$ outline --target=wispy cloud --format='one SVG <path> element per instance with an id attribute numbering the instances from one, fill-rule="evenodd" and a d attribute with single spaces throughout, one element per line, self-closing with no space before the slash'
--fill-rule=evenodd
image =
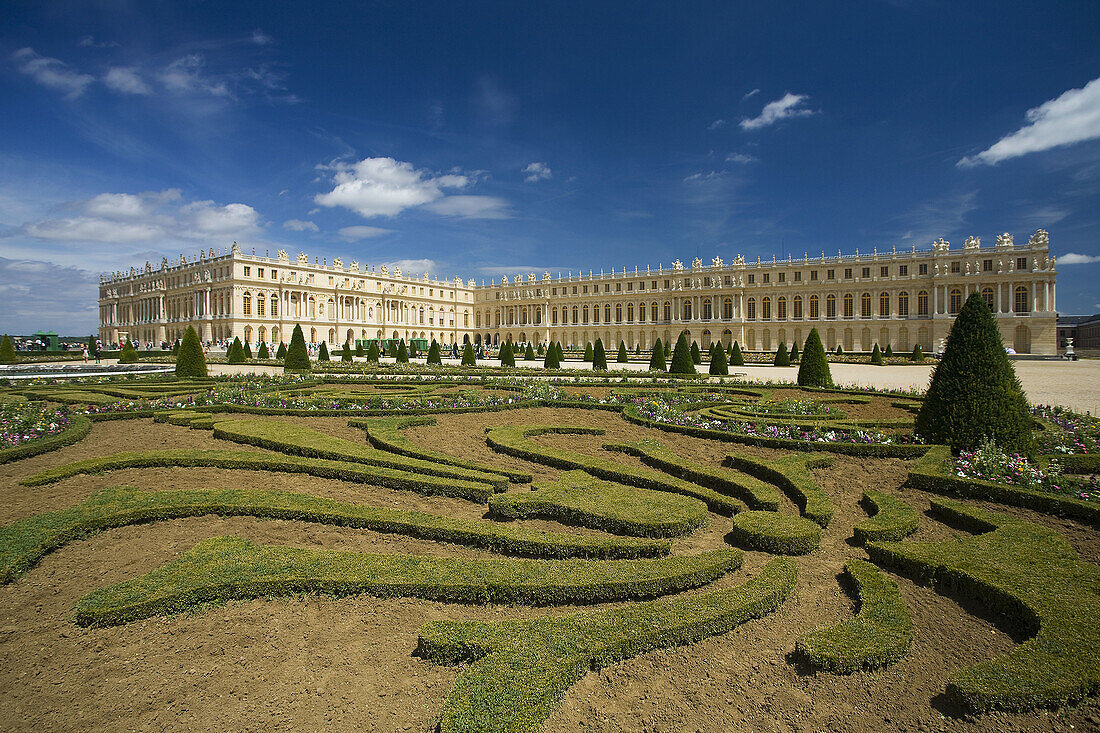
<path id="1" fill-rule="evenodd" d="M 731 153 L 725 157 L 726 162 L 744 164 L 755 162 L 759 159 L 754 156 L 742 153 Z"/>
<path id="2" fill-rule="evenodd" d="M 544 162 L 531 162 L 523 170 L 525 177 L 525 181 L 530 182 L 536 182 L 552 178 L 552 172 L 548 165 Z"/>
<path id="3" fill-rule="evenodd" d="M 745 101 L 751 98 L 760 93 L 761 90 L 758 88 L 754 88 L 754 89 L 742 96 L 742 101 Z"/>
<path id="4" fill-rule="evenodd" d="M 728 124 L 727 120 L 723 119 L 716 119 L 707 126 L 707 130 L 713 131 L 724 127 Z"/>
<path id="5" fill-rule="evenodd" d="M 26 334 L 35 329 L 50 329 L 67 336 L 93 332 L 98 327 L 98 280 L 96 274 L 85 269 L 37 260 L 0 258 L 0 300 L 6 304 L 0 317 L 0 332 Z M 58 283 L 64 283 L 64 287 L 58 287 Z"/>
<path id="6" fill-rule="evenodd" d="M 505 90 L 496 80 L 488 76 L 482 76 L 475 82 L 472 98 L 472 103 L 475 114 L 483 124 L 491 126 L 503 126 L 508 124 L 513 120 L 517 106 L 517 99 Z"/>
<path id="7" fill-rule="evenodd" d="M 438 273 L 440 268 L 434 260 L 425 258 L 419 259 L 401 259 L 392 261 L 385 263 L 391 270 L 396 267 L 401 269 L 403 274 L 411 276 L 419 276 L 426 272 L 430 276 L 434 273 Z"/>
<path id="8" fill-rule="evenodd" d="M 1093 256 L 1075 253 L 1069 253 L 1055 258 L 1058 265 L 1064 265 L 1087 264 L 1100 262 L 1100 256 Z"/>
<path id="9" fill-rule="evenodd" d="M 753 118 L 743 118 L 739 124 L 743 130 L 754 130 L 769 126 L 784 119 L 809 116 L 817 113 L 802 106 L 809 96 L 801 94 L 793 94 L 788 92 L 781 98 L 765 105 L 760 115 Z"/>
<path id="10" fill-rule="evenodd" d="M 41 56 L 31 48 L 25 47 L 15 52 L 12 57 L 19 71 L 28 76 L 41 86 L 63 92 L 68 99 L 79 97 L 94 80 L 93 76 L 74 71 L 59 59 Z"/>
<path id="11" fill-rule="evenodd" d="M 296 231 L 307 231 L 316 232 L 320 229 L 314 222 L 306 220 L 290 219 L 291 220 L 284 221 L 282 226 L 286 229 Z"/>
<path id="12" fill-rule="evenodd" d="M 504 219 L 511 218 L 511 212 L 507 201 L 498 197 L 478 195 L 454 195 L 445 197 L 426 205 L 426 209 L 443 216 L 451 216 L 468 219 Z"/>
<path id="13" fill-rule="evenodd" d="M 134 68 L 116 67 L 108 70 L 103 79 L 104 84 L 113 91 L 126 94 L 147 95 L 152 94 L 152 89 L 144 80 Z"/>
<path id="14" fill-rule="evenodd" d="M 392 230 L 384 228 L 360 225 L 346 227 L 339 229 L 339 234 L 346 239 L 353 240 L 357 240 L 381 236 L 392 232 Z"/>
<path id="15" fill-rule="evenodd" d="M 975 155 L 962 158 L 956 163 L 960 167 L 970 167 L 982 164 L 994 165 L 1002 161 L 1034 152 L 1039 152 L 1088 140 L 1100 138 L 1100 78 L 1091 81 L 1082 88 L 1069 90 L 1057 97 L 1027 111 L 1026 118 L 1029 123 L 1012 133 L 1003 137 L 987 149 Z"/>

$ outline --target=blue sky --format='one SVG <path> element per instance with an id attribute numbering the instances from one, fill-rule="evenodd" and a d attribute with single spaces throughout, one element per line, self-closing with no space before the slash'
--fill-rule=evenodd
<path id="1" fill-rule="evenodd" d="M 95 329 L 98 273 L 231 244 L 374 264 L 399 263 L 407 271 L 486 280 L 504 274 L 606 270 L 743 254 L 748 258 L 927 247 L 941 235 L 957 247 L 972 234 L 989 244 L 1005 230 L 1022 242 L 1039 227 L 1047 229 L 1060 266 L 1058 303 L 1061 313 L 1100 312 L 1100 9 L 1096 2 L 960 3 L 928 1 L 606 3 L 586 2 L 527 3 L 17 2 L 5 4 L 0 38 L 0 331 L 85 333 Z"/>

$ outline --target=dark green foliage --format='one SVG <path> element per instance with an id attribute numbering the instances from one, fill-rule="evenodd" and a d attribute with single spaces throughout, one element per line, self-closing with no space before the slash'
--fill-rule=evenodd
<path id="1" fill-rule="evenodd" d="M 302 329 L 297 323 L 293 331 L 290 345 L 285 356 L 284 367 L 284 372 L 309 372 L 311 367 Z"/>
<path id="2" fill-rule="evenodd" d="M 690 351 L 691 359 L 693 364 L 697 365 L 701 364 L 701 353 L 698 344 L 693 340 L 690 347 Z"/>
<path id="3" fill-rule="evenodd" d="M 744 366 L 745 363 L 743 353 L 737 341 L 734 341 L 731 347 L 729 358 L 729 366 Z"/>
<path id="4" fill-rule="evenodd" d="M 559 362 L 564 362 L 565 360 L 564 350 L 562 345 L 560 341 L 558 341 L 556 347 L 557 354 L 557 358 Z"/>
<path id="5" fill-rule="evenodd" d="M 770 461 L 754 458 L 744 454 L 727 454 L 727 460 L 732 467 L 775 485 L 785 492 L 799 507 L 800 511 L 805 518 L 823 527 L 827 527 L 834 513 L 832 501 L 815 479 L 810 469 L 830 465 L 832 461 L 828 458 L 814 457 L 804 454 L 792 454 Z"/>
<path id="6" fill-rule="evenodd" d="M 592 362 L 594 354 L 592 343 L 588 342 L 585 347 L 583 358 L 583 361 L 588 362 Z"/>
<path id="7" fill-rule="evenodd" d="M 736 514 L 733 518 L 733 529 L 730 534 L 732 541 L 747 548 L 781 555 L 803 555 L 811 552 L 819 546 L 822 528 L 817 524 L 803 517 L 775 512 L 750 510 Z"/>
<path id="8" fill-rule="evenodd" d="M 914 347 L 912 352 L 910 356 L 910 361 L 918 363 L 924 361 L 924 356 L 922 348 L 919 343 Z"/>
<path id="9" fill-rule="evenodd" d="M 464 366 L 476 366 L 476 357 L 471 343 L 466 342 L 462 354 L 461 364 Z"/>
<path id="10" fill-rule="evenodd" d="M 859 544 L 864 544 L 869 541 L 897 541 L 903 539 L 917 530 L 919 526 L 920 513 L 909 505 L 889 494 L 873 490 L 864 490 L 862 503 L 870 510 L 874 509 L 871 518 L 856 525 L 854 529 L 854 539 Z"/>
<path id="11" fill-rule="evenodd" d="M 176 358 L 175 371 L 176 376 L 181 378 L 202 377 L 207 377 L 207 366 L 199 338 L 193 326 L 189 326 L 185 332 Z"/>
<path id="12" fill-rule="evenodd" d="M 280 361 L 284 360 L 286 356 L 287 350 L 285 343 L 281 342 L 276 354 L 276 359 Z"/>
<path id="13" fill-rule="evenodd" d="M 507 341 L 500 347 L 499 354 L 500 365 L 503 367 L 515 367 L 515 361 L 511 343 Z"/>
<path id="14" fill-rule="evenodd" d="M 98 352 L 96 336 L 94 335 L 90 335 L 87 341 L 87 348 L 89 355 L 94 358 Z M 0 343 L 0 350 L 2 350 L 2 343 Z"/>
<path id="15" fill-rule="evenodd" d="M 528 343 L 524 355 L 524 360 L 529 361 L 534 361 L 536 357 L 533 345 L 530 343 Z"/>
<path id="16" fill-rule="evenodd" d="M 560 368 L 559 347 L 558 343 L 551 341 L 546 351 L 543 366 L 547 369 L 555 369 Z"/>
<path id="17" fill-rule="evenodd" d="M 671 341 L 664 343 L 664 352 L 666 361 L 670 361 L 672 353 L 672 346 Z"/>
<path id="18" fill-rule="evenodd" d="M 952 326 L 942 359 L 934 370 L 929 388 L 915 422 L 915 433 L 929 443 L 947 444 L 955 452 L 975 449 L 984 438 L 991 439 L 1004 450 L 1027 453 L 1033 445 L 1031 419 L 1023 390 L 1005 351 L 994 317 L 979 293 L 975 292 L 967 300 Z"/>
<path id="19" fill-rule="evenodd" d="M 833 386 L 830 369 L 825 351 L 816 328 L 813 328 L 805 341 L 797 378 L 797 383 L 801 386 L 829 388 Z"/>
<path id="20" fill-rule="evenodd" d="M 787 367 L 790 366 L 790 357 L 785 342 L 780 342 L 773 359 L 773 366 Z"/>
<path id="21" fill-rule="evenodd" d="M 398 363 L 409 363 L 409 354 L 403 338 L 399 343 L 395 360 Z"/>
<path id="22" fill-rule="evenodd" d="M 440 347 L 434 337 L 429 348 L 428 355 L 426 361 L 427 364 L 442 365 Z"/>
<path id="23" fill-rule="evenodd" d="M 621 340 L 618 351 L 616 361 L 618 363 L 628 363 L 629 357 L 625 342 Z"/>
<path id="24" fill-rule="evenodd" d="M 875 365 L 883 365 L 884 363 L 881 351 L 880 351 L 878 343 L 875 343 L 873 350 L 870 357 L 870 364 Z"/>
<path id="25" fill-rule="evenodd" d="M 669 372 L 672 374 L 696 374 L 695 363 L 691 355 L 691 351 L 685 335 L 682 332 L 677 341 L 672 359 L 672 363 Z"/>
<path id="26" fill-rule="evenodd" d="M 841 355 L 845 352 L 844 351 L 841 344 L 838 343 L 834 351 L 835 355 Z"/>
<path id="27" fill-rule="evenodd" d="M 227 364 L 241 364 L 245 362 L 245 356 L 243 346 L 239 338 L 235 337 L 226 354 Z"/>
<path id="28" fill-rule="evenodd" d="M 0 344 L 0 364 L 13 364 L 17 363 L 17 357 L 10 336 L 5 334 L 2 341 Z"/>
<path id="29" fill-rule="evenodd" d="M 592 357 L 593 370 L 598 371 L 607 371 L 607 366 L 606 355 L 601 338 L 597 338 L 593 351 L 593 359 Z"/>
<path id="30" fill-rule="evenodd" d="M 716 343 L 711 347 L 710 358 L 709 374 L 719 376 L 728 375 L 729 371 L 725 352 L 720 343 Z"/>
<path id="31" fill-rule="evenodd" d="M 257 350 L 256 358 L 262 360 L 268 360 L 272 358 L 266 342 L 261 342 Z M 247 359 L 252 359 L 251 346 L 245 341 L 244 346 L 245 355 Z"/>
<path id="32" fill-rule="evenodd" d="M 799 350 L 797 342 L 792 344 L 790 352 L 789 359 L 792 364 L 798 362 L 800 357 Z"/>
<path id="33" fill-rule="evenodd" d="M 128 364 L 137 363 L 139 359 L 138 353 L 133 345 L 132 341 L 128 340 L 126 342 L 122 347 L 118 361 L 121 364 Z"/>
<path id="34" fill-rule="evenodd" d="M 545 354 L 545 349 L 544 345 L 540 343 L 537 350 L 537 355 L 540 356 L 544 356 Z"/>
<path id="35" fill-rule="evenodd" d="M 346 340 L 341 350 L 341 361 L 347 363 L 353 362 L 353 352 L 350 343 L 350 339 Z"/>
<path id="36" fill-rule="evenodd" d="M 894 354 L 893 353 L 891 345 L 888 343 L 885 349 L 884 353 L 884 357 L 887 359 L 892 358 Z"/>
<path id="37" fill-rule="evenodd" d="M 178 351 L 180 344 L 180 339 L 177 337 L 173 343 L 173 345 L 170 352 L 174 355 L 178 353 Z"/>
<path id="38" fill-rule="evenodd" d="M 328 362 L 331 360 L 330 357 L 326 342 L 322 340 L 322 341 L 318 350 L 317 362 Z"/>
<path id="39" fill-rule="evenodd" d="M 659 337 L 654 346 L 648 368 L 652 371 L 667 371 L 665 355 L 665 349 Z"/>
<path id="40" fill-rule="evenodd" d="M 362 344 L 362 340 L 357 340 L 355 348 L 355 357 L 363 357 L 365 354 Z"/>
<path id="41" fill-rule="evenodd" d="M 379 341 L 376 339 L 371 341 L 367 354 L 367 361 L 369 362 L 378 363 L 380 358 L 380 352 Z"/>

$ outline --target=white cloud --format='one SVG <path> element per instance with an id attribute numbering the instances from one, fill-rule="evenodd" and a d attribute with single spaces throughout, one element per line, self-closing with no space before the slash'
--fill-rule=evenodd
<path id="1" fill-rule="evenodd" d="M 144 217 L 151 213 L 152 202 L 138 195 L 128 194 L 103 193 L 96 196 L 85 203 L 83 207 L 85 212 L 97 217 L 130 219 Z"/>
<path id="2" fill-rule="evenodd" d="M 773 124 L 784 119 L 814 115 L 815 111 L 800 106 L 809 98 L 808 95 L 794 94 L 788 92 L 781 98 L 765 105 L 760 116 L 753 118 L 743 118 L 739 124 L 742 129 L 749 130 L 759 129 Z"/>
<path id="3" fill-rule="evenodd" d="M 419 276 L 426 272 L 430 274 L 440 270 L 434 260 L 423 258 L 425 259 L 401 259 L 385 263 L 391 270 L 396 267 L 400 268 L 404 274 Z"/>
<path id="4" fill-rule="evenodd" d="M 206 61 L 201 54 L 190 54 L 170 63 L 159 75 L 161 83 L 170 91 L 178 93 L 185 93 L 202 92 L 218 97 L 228 97 L 232 96 L 226 80 L 209 79 L 202 71 Z"/>
<path id="5" fill-rule="evenodd" d="M 729 123 L 724 119 L 717 119 L 708 125 L 707 129 L 712 131 L 718 129 L 727 125 Z"/>
<path id="6" fill-rule="evenodd" d="M 761 90 L 758 88 L 754 88 L 754 89 L 742 96 L 742 101 L 745 101 L 751 98 L 760 93 Z"/>
<path id="7" fill-rule="evenodd" d="M 120 44 L 114 41 L 102 42 L 97 42 L 93 35 L 85 35 L 78 41 L 77 46 L 84 48 L 100 48 L 98 49 L 118 47 Z"/>
<path id="8" fill-rule="evenodd" d="M 274 42 L 273 38 L 259 29 L 255 29 L 250 36 L 252 42 L 257 45 L 262 46 L 268 45 Z"/>
<path id="9" fill-rule="evenodd" d="M 523 169 L 523 173 L 526 174 L 525 179 L 528 182 L 536 182 L 552 178 L 552 171 L 545 162 L 532 162 Z"/>
<path id="10" fill-rule="evenodd" d="M 723 178 L 723 173 L 716 171 L 711 171 L 706 173 L 701 172 L 697 172 L 684 178 L 683 181 L 687 183 L 704 183 Z"/>
<path id="11" fill-rule="evenodd" d="M 259 214 L 252 207 L 245 204 L 233 203 L 218 207 L 213 201 L 197 201 L 183 207 L 180 212 L 190 217 L 194 230 L 203 235 L 225 235 L 247 233 L 257 229 Z"/>
<path id="12" fill-rule="evenodd" d="M 73 71 L 65 64 L 56 58 L 44 57 L 35 52 L 32 48 L 26 47 L 15 52 L 12 56 L 20 72 L 29 76 L 40 85 L 63 92 L 67 98 L 78 98 L 94 80 L 92 76 Z"/>
<path id="13" fill-rule="evenodd" d="M 1056 264 L 1061 265 L 1086 264 L 1100 262 L 1100 256 L 1093 256 L 1075 253 L 1068 253 L 1056 258 Z"/>
<path id="14" fill-rule="evenodd" d="M 314 222 L 295 219 L 284 221 L 282 226 L 287 229 L 295 231 L 309 231 L 316 232 L 320 229 Z"/>
<path id="15" fill-rule="evenodd" d="M 348 239 L 362 239 L 375 237 L 390 233 L 392 230 L 384 228 L 361 225 L 340 228 L 339 234 Z"/>
<path id="16" fill-rule="evenodd" d="M 426 205 L 424 208 L 441 215 L 472 219 L 503 219 L 510 218 L 511 214 L 508 208 L 508 202 L 497 197 L 476 195 L 455 195 L 448 196 Z"/>
<path id="17" fill-rule="evenodd" d="M 1100 138 L 1100 78 L 1091 81 L 1082 88 L 1069 90 L 1057 97 L 1027 111 L 1026 116 L 1029 124 L 1002 138 L 987 149 L 976 155 L 962 158 L 956 163 L 960 167 L 969 167 L 981 164 L 994 165 L 1000 161 L 1093 139 Z"/>
<path id="18" fill-rule="evenodd" d="M 332 191 L 315 196 L 315 202 L 323 206 L 332 207 L 340 206 L 356 212 L 365 217 L 393 216 L 408 208 L 419 206 L 438 200 L 444 196 L 444 189 L 460 189 L 468 186 L 469 178 L 463 175 L 449 174 L 435 176 L 425 171 L 415 169 L 412 164 L 387 157 L 365 159 L 353 164 L 337 163 L 329 167 L 335 171 L 333 178 L 335 185 Z"/>
<path id="19" fill-rule="evenodd" d="M 120 93 L 142 95 L 152 94 L 152 90 L 134 68 L 116 67 L 109 70 L 102 80 L 109 89 Z"/>
<path id="20" fill-rule="evenodd" d="M 154 223 L 126 222 L 90 217 L 72 217 L 70 218 L 46 219 L 26 225 L 23 230 L 28 235 L 36 239 L 59 242 L 105 242 L 130 243 L 148 241 L 165 235 L 164 229 Z"/>
<path id="21" fill-rule="evenodd" d="M 53 330 L 67 336 L 93 333 L 98 327 L 98 279 L 94 273 L 84 269 L 31 259 L 12 259 L 0 257 L 0 302 L 5 302 L 5 308 L 0 311 L 0 333 L 26 334 L 39 329 Z"/>
<path id="22" fill-rule="evenodd" d="M 758 160 L 755 156 L 741 153 L 731 153 L 725 158 L 726 162 L 746 164 L 754 162 Z"/>

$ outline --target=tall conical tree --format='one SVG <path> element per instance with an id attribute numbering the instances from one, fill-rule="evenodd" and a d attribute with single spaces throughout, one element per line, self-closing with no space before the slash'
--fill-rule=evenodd
<path id="1" fill-rule="evenodd" d="M 300 324 L 296 324 L 292 334 L 291 342 L 284 359 L 284 372 L 309 372 L 311 367 L 302 329 Z"/>
<path id="2" fill-rule="evenodd" d="M 328 362 L 331 360 L 326 341 L 321 341 L 318 351 L 317 362 Z"/>
<path id="3" fill-rule="evenodd" d="M 825 351 L 816 328 L 811 331 L 804 344 L 797 378 L 797 382 L 800 386 L 819 387 L 827 388 L 833 386 L 830 369 Z"/>
<path id="4" fill-rule="evenodd" d="M 658 338 L 654 345 L 649 365 L 649 370 L 654 371 L 666 371 L 667 368 L 665 356 L 665 349 L 660 338 Z"/>
<path id="5" fill-rule="evenodd" d="M 365 355 L 362 344 L 362 340 L 357 340 L 356 343 L 354 356 L 358 357 L 362 357 Z"/>
<path id="6" fill-rule="evenodd" d="M 349 363 L 353 361 L 353 351 L 350 343 L 350 339 L 346 339 L 341 351 L 341 362 Z"/>
<path id="7" fill-rule="evenodd" d="M 773 365 L 784 367 L 790 366 L 790 359 L 785 342 L 780 342 L 773 360 Z"/>
<path id="8" fill-rule="evenodd" d="M 528 343 L 524 356 L 524 360 L 529 361 L 534 361 L 536 357 L 535 351 L 533 345 L 530 343 Z"/>
<path id="9" fill-rule="evenodd" d="M 139 356 L 132 342 L 128 339 L 121 350 L 119 358 L 119 363 L 126 364 L 137 363 L 139 360 Z"/>
<path id="10" fill-rule="evenodd" d="M 924 361 L 924 356 L 922 348 L 920 344 L 914 345 L 914 347 L 912 352 L 910 356 L 910 361 L 918 363 Z"/>
<path id="11" fill-rule="evenodd" d="M 716 343 L 712 347 L 710 354 L 709 374 L 719 376 L 728 375 L 729 371 L 725 352 L 720 343 Z"/>
<path id="12" fill-rule="evenodd" d="M 870 357 L 870 364 L 875 365 L 884 365 L 882 354 L 879 348 L 879 344 L 875 342 L 873 350 Z"/>
<path id="13" fill-rule="evenodd" d="M 677 341 L 673 354 L 671 366 L 669 370 L 669 374 L 696 374 L 695 365 L 691 357 L 691 351 L 685 335 L 682 332 Z"/>
<path id="14" fill-rule="evenodd" d="M 276 360 L 282 361 L 285 360 L 287 349 L 285 342 L 280 342 L 279 346 L 276 352 Z"/>
<path id="15" fill-rule="evenodd" d="M 176 376 L 181 378 L 206 377 L 208 373 L 205 359 L 199 338 L 193 326 L 189 326 L 185 332 L 177 354 L 175 369 Z M 236 340 L 235 344 L 240 350 L 240 342 Z"/>
<path id="16" fill-rule="evenodd" d="M 242 342 L 242 352 L 246 360 L 251 360 L 253 356 L 249 342 L 246 340 Z M 265 343 L 261 342 L 257 356 L 257 358 L 269 358 Z"/>
<path id="17" fill-rule="evenodd" d="M 629 357 L 625 342 L 621 340 L 616 360 L 617 363 L 629 363 Z"/>
<path id="18" fill-rule="evenodd" d="M 601 339 L 597 337 L 593 352 L 592 368 L 596 371 L 606 371 L 607 369 L 606 353 Z"/>
<path id="19" fill-rule="evenodd" d="M 592 343 L 588 342 L 585 347 L 583 358 L 583 361 L 588 362 L 592 362 L 594 354 Z"/>
<path id="20" fill-rule="evenodd" d="M 545 353 L 543 367 L 546 369 L 560 369 L 559 346 L 556 342 L 551 341 Z"/>
<path id="21" fill-rule="evenodd" d="M 437 341 L 433 337 L 433 339 L 429 348 L 426 364 L 442 365 L 440 347 Z"/>
<path id="22" fill-rule="evenodd" d="M 844 351 L 842 345 L 838 343 L 835 349 L 835 354 L 838 355 L 843 355 Z"/>
<path id="23" fill-rule="evenodd" d="M 672 344 L 671 339 L 664 343 L 664 351 L 666 362 L 671 360 L 672 352 Z"/>
<path id="24" fill-rule="evenodd" d="M 542 343 L 541 342 L 538 346 L 537 351 L 537 355 L 540 356 L 544 356 L 545 354 L 546 349 Z"/>
<path id="25" fill-rule="evenodd" d="M 92 335 L 88 338 L 86 347 L 88 351 L 89 356 L 94 358 L 96 354 L 97 348 L 96 335 Z"/>
<path id="26" fill-rule="evenodd" d="M 262 360 L 267 360 L 271 358 L 271 356 L 266 342 L 261 342 L 257 350 L 256 358 Z M 247 341 L 246 340 L 244 347 L 246 358 L 251 359 L 251 351 Z"/>
<path id="27" fill-rule="evenodd" d="M 235 337 L 226 354 L 227 364 L 241 364 L 245 362 L 244 349 L 239 337 Z M 177 359 L 177 366 L 178 364 L 178 357 Z"/>
<path id="28" fill-rule="evenodd" d="M 511 343 L 507 341 L 500 347 L 499 355 L 500 365 L 503 367 L 515 367 L 515 361 Z"/>
<path id="29" fill-rule="evenodd" d="M 947 444 L 955 452 L 974 449 L 985 439 L 990 439 L 1006 451 L 1027 452 L 1033 447 L 1032 422 L 1025 394 L 1007 355 L 994 317 L 979 293 L 975 292 L 966 301 L 951 327 L 943 355 L 933 372 L 930 385 L 915 423 L 915 433 L 929 443 Z"/>
<path id="30" fill-rule="evenodd" d="M 15 352 L 14 346 L 9 335 L 5 334 L 2 341 L 0 341 L 0 364 L 13 364 L 17 363 L 17 356 Z"/>
<path id="31" fill-rule="evenodd" d="M 472 345 L 468 342 L 466 342 L 462 354 L 461 364 L 464 366 L 476 366 L 476 357 Z"/>
<path id="32" fill-rule="evenodd" d="M 890 344 L 888 343 L 883 353 L 884 358 L 887 359 L 892 358 L 894 355 Z"/>
<path id="33" fill-rule="evenodd" d="M 729 366 L 744 366 L 745 362 L 743 353 L 737 341 L 734 342 L 731 348 L 731 354 L 729 360 Z"/>
<path id="34" fill-rule="evenodd" d="M 171 349 L 171 353 L 175 355 L 178 351 L 180 344 L 180 339 L 176 338 Z"/>
<path id="35" fill-rule="evenodd" d="M 367 353 L 367 361 L 375 363 L 379 362 L 380 356 L 379 339 L 372 339 Z"/>
<path id="36" fill-rule="evenodd" d="M 702 363 L 701 356 L 701 352 L 697 342 L 693 340 L 690 346 L 690 351 L 691 359 L 693 364 L 698 365 Z"/>
<path id="37" fill-rule="evenodd" d="M 403 338 L 399 343 L 395 359 L 396 363 L 409 363 L 409 354 Z"/>
<path id="38" fill-rule="evenodd" d="M 797 342 L 794 342 L 791 348 L 789 358 L 792 364 L 796 363 L 800 357 L 799 350 Z"/>

